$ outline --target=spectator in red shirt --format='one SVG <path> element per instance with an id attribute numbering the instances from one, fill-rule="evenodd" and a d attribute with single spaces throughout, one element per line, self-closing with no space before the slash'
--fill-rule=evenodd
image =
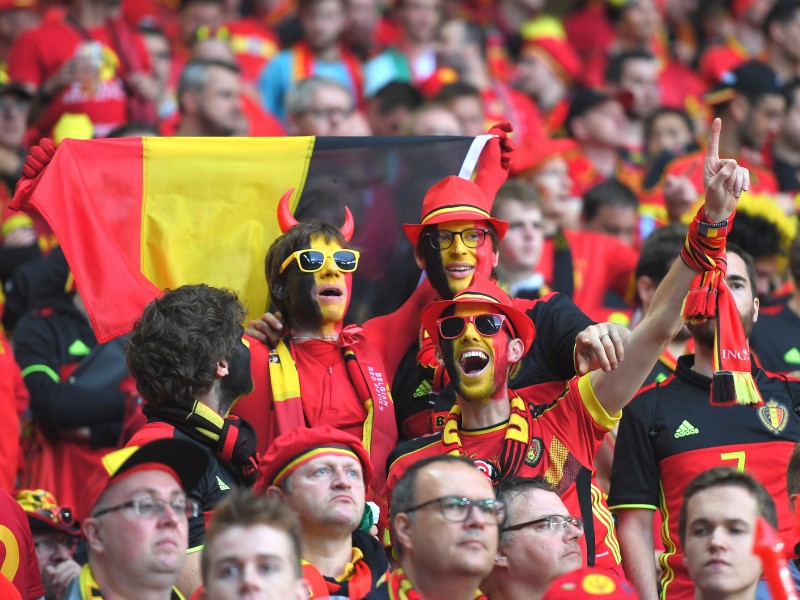
<path id="1" fill-rule="evenodd" d="M 483 131 L 488 130 L 493 123 L 508 122 L 512 124 L 516 138 L 528 143 L 543 137 L 543 129 L 539 112 L 535 105 L 527 96 L 503 82 L 492 77 L 489 70 L 486 58 L 486 37 L 484 31 L 476 24 L 461 20 L 451 20 L 443 24 L 439 34 L 439 43 L 437 53 L 440 67 L 449 67 L 457 73 L 460 80 L 471 84 L 480 92 L 483 103 L 484 116 L 486 120 Z"/>
<path id="2" fill-rule="evenodd" d="M 154 101 L 157 90 L 146 49 L 141 39 L 114 11 L 116 5 L 102 0 L 72 0 L 63 19 L 57 22 L 49 22 L 20 36 L 13 45 L 9 62 L 9 78 L 26 86 L 30 94 L 37 95 L 44 102 L 35 124 L 41 135 L 49 135 L 64 114 L 85 114 L 93 125 L 95 137 L 104 137 L 114 128 L 130 120 L 154 122 L 156 117 Z"/>

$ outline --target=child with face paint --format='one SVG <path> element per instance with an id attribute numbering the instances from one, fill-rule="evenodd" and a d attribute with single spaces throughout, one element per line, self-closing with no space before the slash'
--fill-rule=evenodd
<path id="1" fill-rule="evenodd" d="M 442 432 L 401 444 L 390 458 L 388 486 L 391 490 L 410 464 L 430 455 L 457 454 L 468 456 L 495 483 L 511 476 L 542 477 L 557 489 L 572 515 L 582 517 L 586 525 L 586 556 L 590 564 L 619 569 L 619 553 L 608 508 L 601 505 L 594 512 L 587 509 L 580 490 L 591 487 L 592 460 L 605 434 L 619 421 L 622 409 L 638 390 L 667 344 L 682 327 L 681 307 L 701 264 L 677 259 L 656 292 L 647 315 L 625 342 L 626 360 L 612 371 L 597 370 L 570 379 L 566 389 L 554 394 L 550 386 L 510 389 L 508 377 L 534 339 L 534 324 L 499 287 L 477 273 L 470 286 L 450 300 L 434 302 L 423 311 L 422 323 L 436 346 L 436 360 L 446 368 L 455 391 L 456 403 L 446 416 Z M 714 121 L 706 162 L 706 205 L 696 218 L 700 224 L 690 232 L 686 247 L 697 247 L 698 240 L 713 238 L 723 245 L 740 194 L 749 187 L 748 172 L 731 160 L 718 159 L 719 120 Z M 598 499 L 603 496 L 596 489 L 590 495 Z M 606 552 L 615 556 L 611 561 Z"/>

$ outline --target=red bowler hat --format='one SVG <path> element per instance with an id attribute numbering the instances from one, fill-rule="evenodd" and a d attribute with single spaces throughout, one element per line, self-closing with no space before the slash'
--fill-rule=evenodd
<path id="1" fill-rule="evenodd" d="M 541 600 L 636 600 L 640 597 L 634 590 L 630 583 L 611 574 L 606 570 L 593 567 L 585 567 L 560 576 L 554 580 Z"/>
<path id="2" fill-rule="evenodd" d="M 535 328 L 531 319 L 523 312 L 515 308 L 510 297 L 495 283 L 479 272 L 476 272 L 469 286 L 454 296 L 453 300 L 443 300 L 430 303 L 422 310 L 422 323 L 434 344 L 439 344 L 439 333 L 435 322 L 442 316 L 446 309 L 459 303 L 483 304 L 499 310 L 506 315 L 516 336 L 523 341 L 525 349 L 529 349 L 535 336 Z"/>
<path id="3" fill-rule="evenodd" d="M 420 224 L 404 224 L 402 227 L 408 238 L 415 247 L 424 228 L 429 225 L 458 221 L 489 221 L 496 231 L 499 239 L 503 238 L 509 226 L 508 222 L 493 218 L 490 213 L 492 204 L 485 196 L 479 186 L 473 182 L 457 176 L 448 176 L 431 187 L 423 199 Z"/>
<path id="4" fill-rule="evenodd" d="M 262 457 L 256 482 L 253 489 L 254 492 L 263 492 L 272 485 L 279 485 L 295 470 L 312 459 L 326 455 L 341 455 L 354 457 L 361 463 L 365 487 L 373 478 L 373 468 L 369 454 L 359 439 L 348 433 L 330 426 L 322 426 L 310 428 L 300 427 L 281 434 L 275 439 L 268 452 Z"/>
<path id="5" fill-rule="evenodd" d="M 565 157 L 566 154 L 573 151 L 577 148 L 577 144 L 573 139 L 567 138 L 542 138 L 528 144 L 520 146 L 516 148 L 510 166 L 510 175 L 514 177 L 536 169 L 541 166 L 549 160 L 557 156 Z"/>

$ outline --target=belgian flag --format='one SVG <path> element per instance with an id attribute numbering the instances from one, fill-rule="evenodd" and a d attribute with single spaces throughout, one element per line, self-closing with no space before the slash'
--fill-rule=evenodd
<path id="1" fill-rule="evenodd" d="M 167 289 L 198 282 L 238 291 L 251 319 L 269 308 L 263 261 L 270 244 L 280 233 L 276 219 L 277 200 L 290 188 L 296 188 L 293 210 L 298 221 L 319 217 L 340 226 L 344 221 L 344 205 L 352 210 L 356 225 L 353 244 L 362 250 L 362 259 L 354 278 L 354 291 L 348 319 L 351 323 L 394 310 L 412 292 L 419 279 L 412 248 L 401 231 L 401 224 L 418 222 L 423 195 L 430 186 L 447 175 L 469 176 L 487 136 L 470 137 L 258 138 L 135 138 L 104 140 L 64 140 L 50 163 L 30 186 L 20 186 L 12 206 L 40 213 L 51 226 L 64 251 L 100 343 L 129 331 L 147 303 Z"/>

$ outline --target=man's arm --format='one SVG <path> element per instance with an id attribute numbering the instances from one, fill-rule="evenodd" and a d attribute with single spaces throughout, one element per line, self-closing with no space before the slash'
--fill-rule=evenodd
<path id="1" fill-rule="evenodd" d="M 615 511 L 617 519 L 617 532 L 621 548 L 623 568 L 626 578 L 635 586 L 640 598 L 658 598 L 657 570 L 655 563 L 655 551 L 652 533 L 654 514 L 653 510 L 642 508 L 626 508 Z"/>
<path id="2" fill-rule="evenodd" d="M 591 375 L 591 381 L 596 397 L 609 414 L 616 414 L 625 406 L 642 384 L 665 347 L 682 327 L 681 306 L 697 273 L 678 258 L 657 289 L 650 308 L 642 323 L 634 330 L 625 344 L 626 359 L 616 370 L 608 372 L 594 371 Z M 733 214 L 740 195 L 749 188 L 749 174 L 747 169 L 738 166 L 735 160 L 730 159 L 720 160 L 718 153 L 721 119 L 714 119 L 704 166 L 704 180 L 706 189 L 705 216 L 711 222 L 725 221 Z"/>

